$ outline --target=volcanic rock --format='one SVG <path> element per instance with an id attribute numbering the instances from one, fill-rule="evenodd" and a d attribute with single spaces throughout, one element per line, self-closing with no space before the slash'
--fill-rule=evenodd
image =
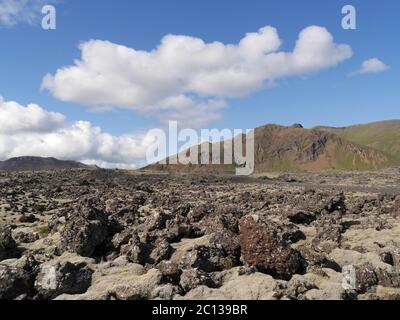
<path id="1" fill-rule="evenodd" d="M 33 223 L 37 220 L 35 216 L 36 215 L 31 214 L 29 215 L 22 215 L 19 220 L 22 223 Z"/>
<path id="2" fill-rule="evenodd" d="M 285 229 L 280 227 L 277 223 L 266 219 L 261 220 L 257 215 L 257 217 L 249 215 L 240 220 L 240 243 L 244 262 L 250 266 L 254 266 L 260 271 L 271 275 L 279 279 L 289 280 L 293 275 L 302 271 L 303 262 L 301 256 L 298 251 L 294 250 L 290 246 L 289 238 L 285 232 Z"/>
<path id="3" fill-rule="evenodd" d="M 53 299 L 62 294 L 80 294 L 85 292 L 90 287 L 91 283 L 93 270 L 90 269 L 84 262 L 80 263 L 73 263 L 66 261 L 67 262 L 47 263 L 40 265 L 40 270 L 35 282 L 35 288 L 38 292 L 38 296 L 42 299 Z"/>
<path id="4" fill-rule="evenodd" d="M 12 231 L 10 227 L 6 226 L 0 226 L 0 261 L 7 259 L 14 258 L 18 256 L 18 253 L 16 243 L 12 236 Z"/>
<path id="5" fill-rule="evenodd" d="M 94 207 L 82 208 L 77 212 L 74 213 L 70 218 L 61 234 L 62 240 L 60 249 L 63 253 L 65 251 L 74 252 L 82 256 L 89 257 L 93 256 L 96 250 L 105 240 L 108 234 L 108 217 L 104 212 Z"/>

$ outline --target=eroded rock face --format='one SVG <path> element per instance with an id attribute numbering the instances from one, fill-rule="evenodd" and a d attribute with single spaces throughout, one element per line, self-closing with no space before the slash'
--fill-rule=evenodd
<path id="1" fill-rule="evenodd" d="M 240 241 L 243 259 L 247 265 L 256 267 L 260 271 L 271 275 L 279 279 L 290 279 L 295 273 L 302 272 L 303 264 L 301 256 L 298 251 L 291 248 L 289 238 L 285 232 L 285 228 L 280 227 L 275 222 L 250 215 L 243 218 L 240 222 Z"/>
<path id="2" fill-rule="evenodd" d="M 108 218 L 105 212 L 94 207 L 86 207 L 84 206 L 79 208 L 77 212 L 73 213 L 61 234 L 62 241 L 59 249 L 63 252 L 67 251 L 76 253 L 82 256 L 89 257 L 93 256 L 96 250 L 105 240 L 108 234 Z"/>
<path id="3" fill-rule="evenodd" d="M 14 258 L 18 256 L 17 247 L 16 243 L 12 236 L 12 232 L 10 227 L 6 226 L 2 226 L 1 228 L 0 226 L 0 261 L 7 259 Z"/>
<path id="4" fill-rule="evenodd" d="M 42 264 L 35 282 L 35 288 L 38 292 L 38 296 L 42 299 L 53 299 L 62 294 L 80 294 L 85 292 L 90 287 L 91 283 L 93 270 L 92 270 L 84 263 L 73 263 L 66 261 L 67 262 L 55 263 L 48 263 Z"/>

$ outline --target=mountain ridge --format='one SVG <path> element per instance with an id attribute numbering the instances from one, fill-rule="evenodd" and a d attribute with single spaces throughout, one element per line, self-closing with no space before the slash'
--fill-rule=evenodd
<path id="1" fill-rule="evenodd" d="M 361 171 L 374 170 L 395 166 L 400 166 L 400 120 L 388 120 L 342 127 L 319 126 L 308 129 L 299 124 L 295 124 L 291 126 L 282 126 L 274 124 L 268 124 L 254 129 L 255 145 L 255 173 L 265 172 L 303 171 L 314 171 L 334 169 L 343 170 L 357 170 Z M 13 158 L 0 162 L 0 171 L 35 171 L 73 169 L 92 169 L 97 167 L 89 166 L 76 161 L 61 160 L 50 158 L 26 156 Z M 165 165 L 158 163 L 146 166 L 143 170 L 189 173 L 193 172 L 210 173 L 233 173 L 238 166 L 234 164 L 228 165 Z M 212 144 L 209 142 L 210 158 L 212 160 Z M 203 159 L 203 154 L 198 150 L 198 158 Z M 244 139 L 245 135 L 235 137 L 235 139 Z M 221 152 L 225 147 L 225 143 L 221 142 Z M 223 151 L 221 158 L 223 162 Z"/>
<path id="2" fill-rule="evenodd" d="M 70 160 L 61 160 L 51 157 L 42 157 L 26 156 L 21 157 L 14 157 L 4 161 L 0 161 L 0 171 L 16 172 L 21 171 L 41 171 L 52 170 L 75 169 L 84 169 L 95 168 L 79 162 Z"/>
<path id="3" fill-rule="evenodd" d="M 343 127 L 336 127 L 320 126 L 315 128 L 323 131 L 333 133 L 346 140 L 373 148 L 393 157 L 400 161 L 400 120 L 387 120 L 385 121 L 380 121 L 364 124 L 360 124 Z"/>
<path id="4" fill-rule="evenodd" d="M 334 169 L 343 170 L 376 170 L 392 166 L 400 165 L 400 160 L 389 153 L 384 152 L 372 147 L 348 140 L 338 135 L 335 129 L 329 130 L 322 127 L 306 129 L 299 123 L 288 127 L 274 124 L 268 124 L 255 129 L 255 173 L 270 172 L 276 172 L 297 170 L 314 171 Z M 233 172 L 236 166 L 232 165 L 193 165 L 189 166 L 179 165 L 162 165 L 158 163 L 146 167 L 146 169 L 158 171 L 187 172 L 216 172 Z M 224 147 L 224 143 L 221 143 L 221 151 Z"/>

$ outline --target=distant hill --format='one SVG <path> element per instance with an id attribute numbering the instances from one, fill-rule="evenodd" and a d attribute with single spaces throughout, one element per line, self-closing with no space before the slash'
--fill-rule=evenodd
<path id="1" fill-rule="evenodd" d="M 79 162 L 73 161 L 64 161 L 53 158 L 29 157 L 15 157 L 2 162 L 0 162 L 0 170 L 5 171 L 13 172 L 20 171 L 36 171 L 55 170 L 70 169 L 89 168 L 93 168 Z"/>
<path id="2" fill-rule="evenodd" d="M 383 121 L 340 128 L 328 127 L 317 127 L 317 129 L 333 133 L 344 139 L 373 148 L 393 157 L 400 160 L 400 120 L 393 120 L 389 121 Z"/>
<path id="3" fill-rule="evenodd" d="M 334 134 L 315 129 L 305 129 L 297 126 L 289 127 L 285 127 L 273 125 L 268 125 L 256 129 L 255 134 L 255 170 L 260 172 L 269 171 L 308 170 L 323 170 L 330 169 L 353 170 L 374 170 L 393 165 L 396 161 L 390 156 L 386 155 L 379 151 L 369 147 L 359 145 L 341 138 Z"/>
<path id="4" fill-rule="evenodd" d="M 325 170 L 330 169 L 353 170 L 375 170 L 395 165 L 400 163 L 395 157 L 370 147 L 361 145 L 347 140 L 328 130 L 316 129 L 305 129 L 299 124 L 289 127 L 285 127 L 271 124 L 263 126 L 255 129 L 255 172 L 277 172 L 295 170 Z M 180 165 L 164 165 L 156 164 L 145 168 L 157 171 L 190 172 L 234 172 L 235 165 L 194 165 L 190 166 Z M 221 149 L 225 148 L 222 144 Z"/>

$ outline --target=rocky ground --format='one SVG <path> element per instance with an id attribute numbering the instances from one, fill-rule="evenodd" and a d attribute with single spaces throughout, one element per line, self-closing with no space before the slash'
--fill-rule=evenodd
<path id="1" fill-rule="evenodd" d="M 28 173 L 0 173 L 0 299 L 46 299 L 69 300 L 117 299 L 124 300 L 163 299 L 291 299 L 304 300 L 327 299 L 357 299 L 361 300 L 400 299 L 400 170 L 393 169 L 374 173 L 329 172 L 275 175 L 244 178 L 221 176 L 207 176 L 164 175 L 98 170 L 83 170 Z"/>

